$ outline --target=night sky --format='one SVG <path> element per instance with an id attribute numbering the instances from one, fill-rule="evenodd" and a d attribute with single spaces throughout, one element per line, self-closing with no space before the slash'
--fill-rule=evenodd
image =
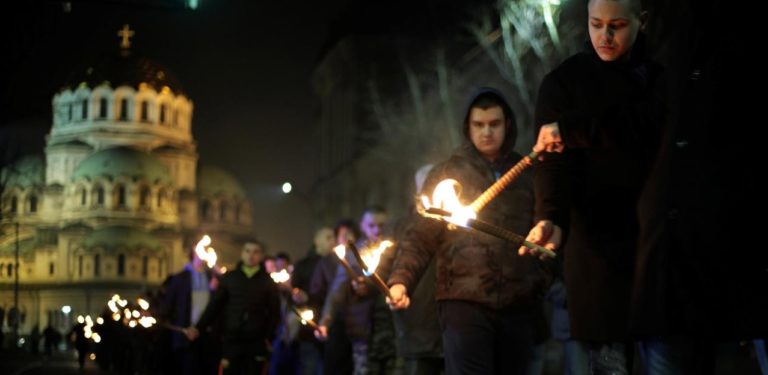
<path id="1" fill-rule="evenodd" d="M 295 255 L 303 254 L 310 244 L 313 229 L 317 224 L 311 216 L 311 186 L 318 176 L 315 168 L 320 149 L 313 142 L 319 103 L 310 86 L 313 69 L 323 54 L 345 35 L 399 32 L 440 37 L 463 25 L 452 16 L 463 16 L 468 4 L 457 0 L 425 0 L 416 2 L 403 0 L 344 0 L 281 2 L 246 0 L 201 0 L 197 10 L 184 9 L 182 0 L 93 0 L 65 2 L 36 0 L 15 3 L 16 8 L 2 10 L 7 22 L 0 22 L 3 51 L 0 97 L 0 137 L 4 137 L 5 154 L 42 152 L 45 135 L 51 127 L 51 99 L 73 73 L 119 50 L 117 31 L 126 23 L 135 31 L 131 48 L 134 55 L 150 58 L 164 66 L 180 81 L 185 93 L 194 102 L 193 135 L 197 141 L 201 164 L 210 164 L 225 168 L 239 179 L 254 203 L 256 234 L 271 247 L 272 252 L 286 251 Z M 284 181 L 292 181 L 295 193 L 287 196 L 279 190 Z"/>
<path id="2" fill-rule="evenodd" d="M 339 8 L 332 3 L 308 1 L 304 3 L 239 0 L 204 0 L 197 10 L 158 6 L 159 2 L 145 1 L 138 6 L 133 2 L 74 1 L 68 13 L 60 2 L 48 1 L 29 2 L 24 8 L 12 11 L 13 17 L 2 28 L 5 64 L 2 88 L 2 134 L 24 153 L 43 151 L 44 137 L 51 125 L 50 100 L 72 72 L 107 54 L 116 53 L 119 43 L 117 31 L 126 23 L 137 33 L 132 40 L 132 53 L 158 61 L 174 74 L 194 103 L 193 134 L 197 141 L 201 162 L 226 168 L 241 181 L 255 205 L 256 232 L 276 251 L 303 253 L 311 242 L 312 223 L 306 193 L 315 178 L 314 162 L 318 150 L 312 142 L 313 116 L 316 106 L 310 83 L 311 73 L 326 40 L 328 25 Z M 280 190 L 282 182 L 290 179 L 299 194 L 285 197 Z"/>

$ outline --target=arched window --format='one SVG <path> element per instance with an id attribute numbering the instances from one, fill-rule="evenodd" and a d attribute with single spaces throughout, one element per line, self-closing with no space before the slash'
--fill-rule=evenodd
<path id="1" fill-rule="evenodd" d="M 117 268 L 117 275 L 122 277 L 125 273 L 125 256 L 124 254 L 120 254 L 118 255 Z"/>
<path id="2" fill-rule="evenodd" d="M 70 122 L 74 121 L 73 120 L 73 103 L 71 102 L 69 103 L 68 104 L 68 110 L 67 120 Z"/>
<path id="3" fill-rule="evenodd" d="M 101 265 L 100 258 L 100 254 L 96 254 L 95 256 L 94 254 L 94 276 L 100 276 L 100 263 Z"/>
<path id="4" fill-rule="evenodd" d="M 4 263 L 0 263 L 0 277 L 4 276 L 3 275 L 5 265 Z"/>
<path id="5" fill-rule="evenodd" d="M 142 264 L 141 273 L 142 277 L 147 277 L 148 275 L 148 260 L 149 260 L 147 255 L 144 255 L 142 258 Z"/>
<path id="6" fill-rule="evenodd" d="M 140 120 L 143 122 L 148 122 L 149 116 L 148 112 L 149 110 L 149 104 L 147 100 L 141 102 L 140 113 Z"/>
<path id="7" fill-rule="evenodd" d="M 221 221 L 225 221 L 226 219 L 227 210 L 228 208 L 227 203 L 223 202 L 221 202 L 219 208 L 219 220 Z"/>
<path id="8" fill-rule="evenodd" d="M 117 200 L 117 206 L 123 209 L 126 205 L 126 187 L 122 185 L 118 185 L 116 190 Z"/>
<path id="9" fill-rule="evenodd" d="M 31 195 L 29 198 L 29 211 L 30 213 L 34 213 L 37 212 L 38 200 L 37 196 L 35 195 Z"/>
<path id="10" fill-rule="evenodd" d="M 87 201 L 87 193 L 85 188 L 81 187 L 80 190 L 80 200 L 81 206 L 85 206 Z"/>
<path id="11" fill-rule="evenodd" d="M 15 196 L 14 195 L 11 199 L 10 207 L 12 213 L 17 213 L 18 211 L 18 198 Z"/>
<path id="12" fill-rule="evenodd" d="M 142 207 L 147 207 L 149 204 L 149 199 L 150 191 L 148 187 L 142 187 L 140 191 L 139 200 L 139 205 Z"/>
<path id="13" fill-rule="evenodd" d="M 49 275 L 54 275 L 55 271 L 55 263 L 53 262 L 49 262 Z"/>
<path id="14" fill-rule="evenodd" d="M 80 255 L 78 258 L 78 273 L 79 277 L 82 277 L 83 275 L 83 255 Z"/>
<path id="15" fill-rule="evenodd" d="M 86 98 L 82 100 L 81 105 L 81 120 L 85 121 L 88 117 L 88 105 L 89 103 L 87 98 Z"/>
<path id="16" fill-rule="evenodd" d="M 7 276 L 11 277 L 12 275 L 13 277 L 13 264 L 9 263 L 6 267 L 7 267 Z"/>
<path id="17" fill-rule="evenodd" d="M 167 116 L 166 117 L 167 108 L 166 104 L 162 104 L 160 107 L 159 119 L 159 123 L 161 124 L 165 124 Z"/>
<path id="18" fill-rule="evenodd" d="M 128 99 L 124 98 L 120 100 L 119 114 L 118 116 L 119 120 L 124 121 L 128 120 Z"/>
<path id="19" fill-rule="evenodd" d="M 203 219 L 209 218 L 208 217 L 210 209 L 210 203 L 206 200 L 205 200 L 201 203 L 200 208 L 200 217 Z"/>
<path id="20" fill-rule="evenodd" d="M 105 192 L 104 188 L 102 186 L 98 186 L 94 188 L 94 192 L 96 205 L 102 205 L 104 204 Z"/>
<path id="21" fill-rule="evenodd" d="M 102 97 L 99 102 L 99 118 L 102 119 L 106 119 L 108 114 L 108 102 L 106 98 Z"/>

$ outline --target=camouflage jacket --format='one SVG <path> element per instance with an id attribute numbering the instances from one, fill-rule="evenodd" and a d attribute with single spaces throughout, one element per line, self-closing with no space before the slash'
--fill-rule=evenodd
<path id="1" fill-rule="evenodd" d="M 551 280 L 550 264 L 530 256 L 521 256 L 517 254 L 518 244 L 510 243 L 480 232 L 464 229 L 449 230 L 445 223 L 425 217 L 416 217 L 408 226 L 398 245 L 399 253 L 388 281 L 389 286 L 400 282 L 412 291 L 427 267 L 432 257 L 436 255 L 436 300 L 461 300 L 474 302 L 496 309 L 535 307 L 542 300 Z M 455 152 L 449 160 L 436 166 L 427 177 L 422 193 L 430 198 L 436 184 L 444 179 L 453 178 L 462 184 L 461 200 L 463 204 L 469 204 L 487 188 L 504 172 L 522 158 L 518 153 L 510 152 L 493 166 L 482 158 L 471 144 L 466 144 Z M 479 219 L 523 235 L 527 234 L 532 225 L 534 204 L 532 175 L 524 173 L 477 214 Z"/>

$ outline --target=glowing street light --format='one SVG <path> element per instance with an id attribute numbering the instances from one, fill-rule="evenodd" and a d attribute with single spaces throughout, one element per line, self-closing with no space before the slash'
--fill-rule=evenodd
<path id="1" fill-rule="evenodd" d="M 283 183 L 282 188 L 283 193 L 288 194 L 292 191 L 292 184 L 288 182 L 284 182 L 286 183 Z"/>

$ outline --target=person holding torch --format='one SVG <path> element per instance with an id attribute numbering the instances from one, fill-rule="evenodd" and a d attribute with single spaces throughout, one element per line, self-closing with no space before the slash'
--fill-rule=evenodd
<path id="1" fill-rule="evenodd" d="M 463 230 L 449 230 L 445 223 L 425 217 L 415 217 L 398 244 L 399 253 L 388 280 L 391 297 L 388 301 L 392 309 L 405 309 L 410 305 L 409 292 L 413 290 L 432 259 L 436 257 L 436 295 L 447 374 L 481 373 L 486 374 L 523 374 L 532 362 L 537 345 L 545 340 L 548 333 L 542 307 L 543 297 L 551 280 L 550 261 L 543 261 L 535 257 L 517 255 L 517 245 L 482 233 Z M 462 199 L 465 205 L 480 194 L 523 157 L 513 150 L 517 131 L 513 112 L 501 93 L 493 88 L 481 88 L 470 98 L 461 130 L 467 141 L 446 161 L 435 166 L 427 177 L 423 193 L 431 195 L 439 181 L 450 178 L 459 181 L 463 187 Z M 533 223 L 533 182 L 531 174 L 525 171 L 483 209 L 478 214 L 478 218 L 503 228 L 519 233 L 526 233 Z"/>

